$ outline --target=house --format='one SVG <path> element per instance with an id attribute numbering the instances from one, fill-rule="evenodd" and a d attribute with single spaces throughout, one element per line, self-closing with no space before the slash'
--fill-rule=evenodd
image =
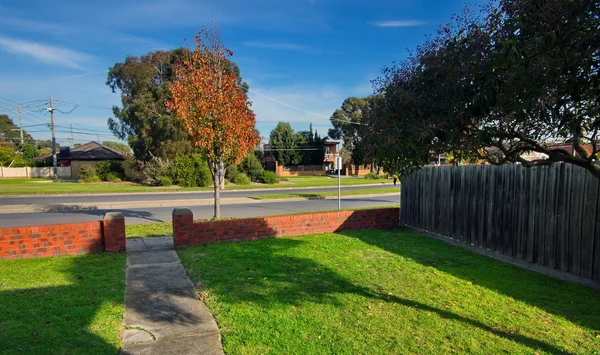
<path id="1" fill-rule="evenodd" d="M 101 162 L 106 161 L 124 161 L 125 159 L 122 154 L 95 141 L 92 141 L 88 143 L 72 149 L 68 147 L 59 149 L 61 150 L 57 154 L 57 165 L 61 167 L 71 167 L 71 177 L 78 177 L 82 166 L 87 165 L 96 165 Z M 47 165 L 52 165 L 52 154 L 47 154 L 34 158 L 35 161 L 46 162 Z"/>
<path id="2" fill-rule="evenodd" d="M 335 160 L 338 152 L 337 147 L 340 142 L 338 141 L 329 141 L 327 140 L 323 142 L 324 148 L 324 152 L 323 163 L 319 165 L 309 165 L 287 166 L 280 166 L 272 154 L 265 154 L 265 161 L 266 169 L 274 172 L 280 176 L 295 176 L 318 175 L 324 175 L 328 171 L 336 169 L 335 164 Z M 272 150 L 269 144 L 263 144 L 263 151 L 268 152 Z"/>

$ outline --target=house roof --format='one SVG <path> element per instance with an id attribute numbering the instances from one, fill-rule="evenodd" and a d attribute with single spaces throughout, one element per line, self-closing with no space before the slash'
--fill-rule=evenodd
<path id="1" fill-rule="evenodd" d="M 61 153 L 57 153 L 57 158 L 61 160 L 89 160 L 87 161 L 96 160 L 124 160 L 123 155 L 118 152 L 94 141 L 91 142 L 69 150 L 61 149 Z M 53 155 L 47 154 L 35 158 L 35 160 L 44 160 Z"/>

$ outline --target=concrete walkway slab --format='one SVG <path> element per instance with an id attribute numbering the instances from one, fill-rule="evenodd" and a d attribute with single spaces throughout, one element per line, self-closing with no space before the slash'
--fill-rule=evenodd
<path id="1" fill-rule="evenodd" d="M 161 340 L 151 343 L 146 343 L 130 345 L 125 349 L 120 350 L 122 355 L 154 355 L 158 354 L 167 355 L 182 355 L 186 354 L 203 355 L 219 355 L 223 354 L 220 341 L 209 334 L 203 335 L 195 335 L 182 338 Z M 205 345 L 201 347 L 197 347 L 200 343 Z"/>
<path id="2" fill-rule="evenodd" d="M 172 238 L 132 238 L 127 240 L 128 256 L 127 260 L 124 322 L 126 328 L 122 334 L 123 347 L 120 354 L 142 354 L 175 354 L 179 355 L 192 354 L 223 354 L 219 329 L 212 315 L 200 298 L 192 282 L 187 275 L 173 246 Z"/>
<path id="3" fill-rule="evenodd" d="M 127 238 L 126 242 L 127 246 L 127 251 L 142 251 L 153 250 L 174 249 L 174 243 L 172 237 L 150 237 L 146 238 Z"/>

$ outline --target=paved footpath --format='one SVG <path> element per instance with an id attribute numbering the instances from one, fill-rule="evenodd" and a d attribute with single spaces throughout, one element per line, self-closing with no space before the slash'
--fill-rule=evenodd
<path id="1" fill-rule="evenodd" d="M 223 354 L 219 329 L 212 315 L 199 296 L 194 285 L 187 275 L 173 246 L 173 241 L 171 237 L 163 238 L 131 238 L 127 240 L 128 253 L 126 275 L 125 310 L 124 318 L 125 328 L 122 334 L 123 345 L 119 354 L 143 355 L 150 354 L 156 355 L 171 354 L 183 355 L 190 354 Z"/>

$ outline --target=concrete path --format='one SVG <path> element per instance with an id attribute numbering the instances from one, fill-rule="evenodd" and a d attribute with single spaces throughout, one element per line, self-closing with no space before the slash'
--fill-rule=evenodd
<path id="1" fill-rule="evenodd" d="M 191 354 L 223 354 L 219 330 L 215 320 L 203 302 L 201 301 L 194 285 L 185 272 L 178 256 L 174 249 L 172 237 L 163 238 L 131 238 L 127 240 L 128 253 L 126 275 L 125 310 L 124 318 L 125 328 L 122 334 L 122 341 L 124 345 L 121 349 L 120 354 L 142 355 L 151 354 L 155 355 L 172 354 L 182 355 Z"/>

